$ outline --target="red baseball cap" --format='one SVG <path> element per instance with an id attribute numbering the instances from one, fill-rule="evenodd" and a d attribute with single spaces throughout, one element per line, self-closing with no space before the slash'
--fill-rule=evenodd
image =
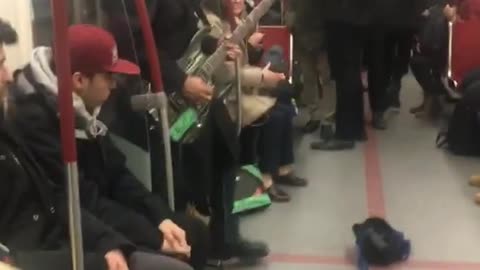
<path id="1" fill-rule="evenodd" d="M 108 72 L 132 75 L 136 75 L 140 74 L 140 68 L 135 64 L 129 61 L 118 58 L 118 54 L 117 45 L 112 34 L 94 25 L 80 24 L 69 26 L 68 33 L 68 39 L 70 50 L 72 72 L 98 73 L 103 72 Z"/>

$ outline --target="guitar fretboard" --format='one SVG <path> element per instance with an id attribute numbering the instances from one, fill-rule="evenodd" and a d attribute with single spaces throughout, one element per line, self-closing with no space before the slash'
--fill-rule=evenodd
<path id="1" fill-rule="evenodd" d="M 240 25 L 233 31 L 232 35 L 229 40 L 238 45 L 250 32 L 252 28 L 253 30 L 262 16 L 263 17 L 271 7 L 276 0 L 263 0 L 254 8 Z M 213 54 L 209 56 L 202 66 L 199 73 L 204 76 L 210 78 L 217 68 L 224 62 L 227 55 L 227 48 L 223 43 Z"/>

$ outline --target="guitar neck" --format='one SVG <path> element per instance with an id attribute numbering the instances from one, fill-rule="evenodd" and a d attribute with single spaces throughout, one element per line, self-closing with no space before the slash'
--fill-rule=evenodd
<path id="1" fill-rule="evenodd" d="M 246 18 L 244 22 L 237 26 L 229 40 L 236 44 L 241 43 L 246 37 L 250 33 L 251 29 L 255 29 L 255 28 L 261 17 L 263 17 L 271 7 L 276 0 L 263 0 L 252 10 Z M 202 67 L 201 71 L 202 75 L 210 78 L 217 68 L 224 62 L 227 55 L 227 49 L 225 44 L 222 44 L 213 54 L 209 56 Z"/>

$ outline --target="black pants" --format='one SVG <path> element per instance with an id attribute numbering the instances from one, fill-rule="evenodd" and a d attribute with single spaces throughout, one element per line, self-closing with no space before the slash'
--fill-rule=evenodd
<path id="1" fill-rule="evenodd" d="M 364 122 L 362 92 L 361 78 L 360 77 L 362 62 L 362 48 L 364 37 L 363 38 L 364 28 L 341 22 L 329 21 L 326 26 L 328 59 L 330 59 L 330 67 L 336 83 L 337 92 L 336 109 L 336 138 L 346 140 L 354 140 L 358 138 L 363 134 L 364 128 Z"/>
<path id="2" fill-rule="evenodd" d="M 122 234 L 140 249 L 149 251 L 154 250 L 159 250 L 161 247 L 157 240 L 153 240 L 159 237 L 158 224 L 154 224 L 145 216 L 116 202 L 108 200 L 103 198 L 98 204 L 95 214 L 100 219 L 108 225 L 112 226 L 115 230 Z M 209 240 L 207 226 L 198 219 L 181 214 L 177 214 L 170 219 L 185 231 L 187 240 L 192 249 L 191 256 L 189 263 L 197 270 L 205 267 L 207 260 L 209 245 Z M 124 217 L 119 219 L 118 213 L 123 213 Z"/>
<path id="3" fill-rule="evenodd" d="M 203 196 L 208 199 L 209 207 L 208 211 L 211 216 L 209 230 L 210 228 L 211 244 L 214 255 L 221 254 L 225 250 L 225 246 L 239 239 L 239 228 L 238 217 L 232 214 L 234 202 L 235 179 L 237 170 L 239 163 L 239 152 L 237 152 L 240 148 L 238 139 L 235 133 L 235 125 L 223 117 L 228 113 L 220 103 L 215 103 L 211 108 L 209 120 L 205 125 L 200 136 L 194 144 L 188 147 L 188 151 L 184 153 L 183 160 L 186 178 L 194 187 L 192 196 L 199 198 Z"/>
<path id="4" fill-rule="evenodd" d="M 442 73 L 442 69 L 441 64 L 433 55 L 429 55 L 417 53 L 415 53 L 411 61 L 410 66 L 413 74 L 417 81 L 420 85 L 425 94 L 431 96 L 441 95 L 446 93 L 446 88 L 445 90 L 441 79 Z"/>
<path id="5" fill-rule="evenodd" d="M 414 43 L 414 29 L 411 27 L 391 27 L 387 29 L 385 44 L 385 51 L 386 55 L 385 60 L 385 70 L 388 75 L 389 79 L 399 81 L 402 77 L 408 73 L 410 60 L 411 58 L 412 47 Z"/>
<path id="6" fill-rule="evenodd" d="M 52 270 L 56 269 L 67 270 L 72 269 L 71 254 L 69 250 L 59 250 L 56 251 L 19 252 L 16 257 L 16 265 L 24 270 Z M 157 269 L 174 270 L 191 270 L 191 267 L 181 261 L 158 254 L 153 253 L 135 252 L 126 260 L 131 270 L 153 270 Z M 84 254 L 84 262 L 85 270 L 107 270 L 108 268 L 103 254 L 99 254 L 88 252 Z"/>
<path id="7" fill-rule="evenodd" d="M 291 109 L 286 105 L 277 102 L 269 113 L 268 118 L 264 125 L 260 129 L 260 134 L 258 146 L 259 160 L 259 166 L 262 173 L 268 173 L 272 175 L 277 175 L 280 167 L 283 166 L 293 164 L 294 160 L 293 143 L 293 135 L 292 116 Z"/>
<path id="8" fill-rule="evenodd" d="M 364 36 L 365 38 L 363 48 L 366 66 L 368 70 L 368 91 L 370 104 L 372 112 L 377 113 L 382 113 L 386 111 L 388 107 L 387 90 L 389 80 L 389 76 L 386 70 L 386 50 L 385 43 L 387 32 L 386 26 L 378 25 L 372 25 L 365 28 Z"/>

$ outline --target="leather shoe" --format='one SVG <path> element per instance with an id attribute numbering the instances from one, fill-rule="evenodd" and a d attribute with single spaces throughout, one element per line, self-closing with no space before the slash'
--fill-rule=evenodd
<path id="1" fill-rule="evenodd" d="M 241 260 L 257 260 L 265 257 L 269 255 L 270 251 L 268 247 L 265 243 L 261 242 L 256 242 L 250 241 L 243 239 L 238 239 L 235 243 L 227 244 L 223 250 L 221 256 L 216 256 L 215 255 L 216 259 L 224 260 L 229 260 L 233 258 L 237 258 Z"/>
<path id="2" fill-rule="evenodd" d="M 315 142 L 311 144 L 311 149 L 316 150 L 337 151 L 345 150 L 349 150 L 354 148 L 355 144 L 353 140 L 347 140 L 334 139 L 326 141 L 316 142 Z"/>
<path id="3" fill-rule="evenodd" d="M 303 187 L 308 185 L 308 181 L 305 179 L 298 177 L 292 173 L 287 175 L 282 176 L 278 176 L 274 177 L 274 182 L 277 184 L 286 185 L 288 186 Z"/>
<path id="4" fill-rule="evenodd" d="M 375 113 L 373 116 L 372 123 L 372 127 L 378 130 L 383 130 L 387 129 L 387 124 L 386 120 L 384 116 L 384 113 Z"/>
<path id="5" fill-rule="evenodd" d="M 267 189 L 266 190 L 267 194 L 268 194 L 272 201 L 277 202 L 289 202 L 291 199 L 289 195 L 283 190 L 279 188 L 274 184 Z"/>

